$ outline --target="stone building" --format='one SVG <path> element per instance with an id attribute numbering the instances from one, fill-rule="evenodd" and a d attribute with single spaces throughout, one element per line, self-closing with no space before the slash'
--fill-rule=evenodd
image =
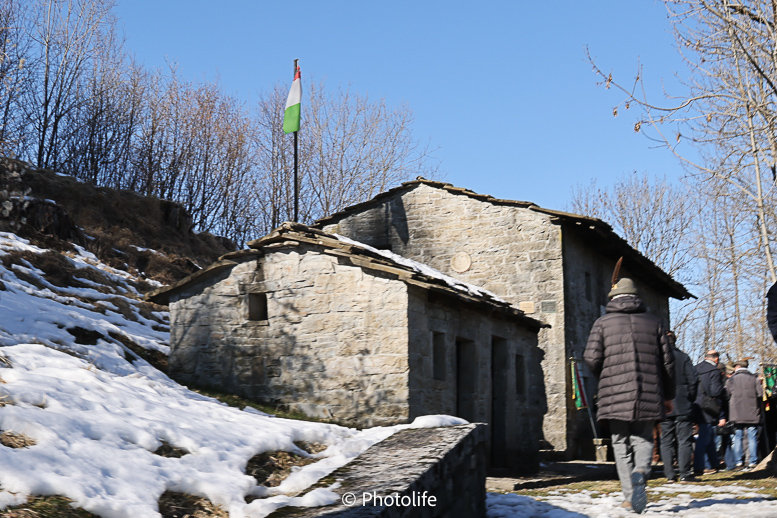
<path id="1" fill-rule="evenodd" d="M 269 235 L 249 244 L 249 249 L 227 254 L 213 265 L 173 285 L 154 292 L 147 298 L 161 304 L 169 304 L 171 331 L 170 375 L 185 384 L 216 387 L 254 400 L 361 427 L 409 422 L 419 415 L 438 414 L 458 415 L 472 422 L 489 422 L 492 464 L 531 469 L 537 467 L 542 418 L 546 408 L 538 333 L 543 324 L 487 291 L 443 275 L 422 264 L 299 224 L 287 223 Z"/>
<path id="2" fill-rule="evenodd" d="M 548 408 L 543 425 L 544 447 L 567 457 L 582 455 L 581 448 L 590 447 L 592 432 L 587 413 L 576 410 L 571 397 L 570 358 L 581 358 L 591 326 L 603 311 L 615 262 L 624 256 L 623 274 L 634 278 L 649 309 L 669 324 L 669 297 L 683 299 L 692 296 L 683 286 L 630 246 L 605 223 L 597 219 L 542 208 L 529 202 L 498 199 L 447 184 L 419 178 L 316 222 L 314 226 L 417 261 L 461 280 L 487 289 L 550 326 L 539 333 L 539 344 L 545 354 L 542 362 Z M 583 370 L 589 400 L 595 392 L 595 381 Z"/>

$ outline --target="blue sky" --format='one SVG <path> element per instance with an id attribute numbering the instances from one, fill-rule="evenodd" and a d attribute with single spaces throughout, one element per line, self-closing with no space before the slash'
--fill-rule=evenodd
<path id="1" fill-rule="evenodd" d="M 531 201 L 552 209 L 568 209 L 572 186 L 596 179 L 604 187 L 620 175 L 636 171 L 677 178 L 683 173 L 675 159 L 632 129 L 638 113 L 633 109 L 613 118 L 612 109 L 621 99 L 617 93 L 599 86 L 585 55 L 586 44 L 601 66 L 629 84 L 641 62 L 652 93 L 660 96 L 662 84 L 675 85 L 674 74 L 686 72 L 674 48 L 664 4 L 650 0 L 532 2 L 392 1 L 317 1 L 277 2 L 238 0 L 119 0 L 115 11 L 126 38 L 126 48 L 149 68 L 164 67 L 166 58 L 178 63 L 180 74 L 192 80 L 218 78 L 223 89 L 249 104 L 276 84 L 291 85 L 293 59 L 299 58 L 304 82 L 324 80 L 329 90 L 342 86 L 395 105 L 405 101 L 415 114 L 414 135 L 433 144 L 447 182 L 495 197 Z"/>

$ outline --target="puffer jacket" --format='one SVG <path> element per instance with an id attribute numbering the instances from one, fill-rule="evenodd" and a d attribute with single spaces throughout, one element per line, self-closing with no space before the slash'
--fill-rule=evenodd
<path id="1" fill-rule="evenodd" d="M 664 418 L 664 401 L 675 397 L 675 361 L 672 349 L 666 338 L 659 318 L 647 312 L 641 300 L 634 295 L 613 298 L 606 307 L 606 314 L 599 318 L 593 325 L 584 354 L 585 363 L 599 380 L 597 420 L 637 421 L 658 421 Z"/>
<path id="2" fill-rule="evenodd" d="M 729 401 L 729 419 L 736 424 L 755 425 L 760 424 L 760 401 L 763 396 L 763 387 L 754 374 L 750 373 L 747 369 L 738 368 L 727 381 L 725 386 Z"/>

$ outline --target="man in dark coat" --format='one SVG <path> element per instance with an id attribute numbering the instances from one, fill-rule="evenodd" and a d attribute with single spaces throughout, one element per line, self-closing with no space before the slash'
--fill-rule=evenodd
<path id="1" fill-rule="evenodd" d="M 725 395 L 725 389 L 721 373 L 717 366 L 719 362 L 719 355 L 717 351 L 711 350 L 706 353 L 704 360 L 696 366 L 700 381 L 694 412 L 698 426 L 698 435 L 694 455 L 694 471 L 697 476 L 705 472 L 705 455 L 709 460 L 711 469 L 716 470 L 720 467 L 713 434 L 715 426 L 723 426 L 725 422 L 724 408 L 722 399 Z M 715 412 L 705 410 L 704 400 L 705 396 L 714 399 L 719 409 Z"/>
<path id="2" fill-rule="evenodd" d="M 622 505 L 639 513 L 643 512 L 647 503 L 645 485 L 651 469 L 654 424 L 665 417 L 665 409 L 671 412 L 675 391 L 675 361 L 673 351 L 666 338 L 661 322 L 655 315 L 648 313 L 631 278 L 623 278 L 616 283 L 610 293 L 605 315 L 596 320 L 592 328 L 584 354 L 585 363 L 599 380 L 597 408 L 597 420 L 609 422 L 616 465 L 625 500 Z"/>
<path id="3" fill-rule="evenodd" d="M 672 345 L 675 358 L 676 382 L 676 392 L 674 402 L 674 410 L 667 414 L 666 418 L 661 424 L 661 456 L 664 468 L 664 474 L 668 480 L 677 480 L 678 476 L 673 467 L 674 461 L 677 460 L 680 481 L 691 482 L 695 480 L 691 463 L 694 443 L 693 434 L 694 423 L 692 417 L 692 405 L 696 398 L 699 378 L 693 363 L 688 355 L 675 347 L 676 337 L 672 331 L 667 331 L 667 340 Z"/>
<path id="4" fill-rule="evenodd" d="M 760 408 L 760 401 L 763 396 L 763 387 L 755 375 L 747 370 L 748 360 L 741 360 L 734 363 L 735 371 L 726 383 L 725 388 L 728 396 L 730 413 L 729 418 L 734 424 L 735 430 L 733 445 L 733 451 L 737 468 L 744 468 L 743 449 L 742 445 L 743 437 L 743 431 L 747 433 L 749 450 L 748 469 L 754 468 L 757 463 L 757 426 L 761 423 Z"/>

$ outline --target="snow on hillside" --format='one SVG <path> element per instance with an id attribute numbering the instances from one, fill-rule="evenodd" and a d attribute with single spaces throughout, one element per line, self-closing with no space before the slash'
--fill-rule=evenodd
<path id="1" fill-rule="evenodd" d="M 54 286 L 28 261 L 0 267 L 0 423 L 0 430 L 33 438 L 34 446 L 15 449 L 0 446 L 0 508 L 23 503 L 28 495 L 62 495 L 74 500 L 74 504 L 98 515 L 108 517 L 158 517 L 157 500 L 166 489 L 204 497 L 228 509 L 232 517 L 260 517 L 284 505 L 312 506 L 332 503 L 340 498 L 327 489 L 318 489 L 300 497 L 294 496 L 396 430 L 412 425 L 357 430 L 333 425 L 283 419 L 232 408 L 182 387 L 128 350 L 121 340 L 134 342 L 146 349 L 167 352 L 168 333 L 163 326 L 164 314 L 143 317 L 131 275 L 109 268 L 81 248 L 68 259 L 79 272 L 97 269 L 115 283 L 111 288 L 86 280 L 82 288 Z M 277 487 L 266 489 L 244 472 L 247 460 L 259 452 L 281 450 L 308 455 L 293 444 L 297 441 L 316 442 L 329 447 L 315 456 L 319 461 L 300 468 Z M 0 257 L 15 252 L 41 254 L 45 251 L 12 234 L 0 233 Z M 191 453 L 180 458 L 166 458 L 153 453 L 163 442 Z M 424 425 L 453 424 L 461 419 L 442 417 L 424 419 Z M 78 343 L 78 335 L 100 336 L 92 346 Z M 246 505 L 245 495 L 263 496 Z"/>

